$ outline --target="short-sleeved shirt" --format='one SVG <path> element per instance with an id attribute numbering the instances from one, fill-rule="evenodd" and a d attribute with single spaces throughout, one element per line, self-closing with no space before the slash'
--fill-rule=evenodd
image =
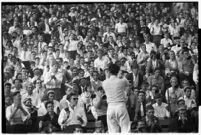
<path id="1" fill-rule="evenodd" d="M 125 33 L 127 28 L 128 28 L 128 27 L 127 23 L 124 23 L 120 24 L 122 23 L 118 23 L 115 25 L 115 29 L 117 29 L 117 32 L 120 33 Z"/>
<path id="2" fill-rule="evenodd" d="M 129 84 L 128 80 L 125 79 L 121 79 L 116 76 L 111 76 L 111 77 L 107 79 L 104 81 L 103 82 L 103 88 L 105 91 L 107 98 L 107 102 L 110 103 L 125 102 L 126 102 L 126 97 L 125 92 L 126 88 L 130 85 Z"/>

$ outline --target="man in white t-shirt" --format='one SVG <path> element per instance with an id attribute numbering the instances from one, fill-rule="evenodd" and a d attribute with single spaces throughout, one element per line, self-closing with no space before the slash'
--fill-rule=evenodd
<path id="1" fill-rule="evenodd" d="M 119 21 L 120 22 L 115 25 L 115 32 L 119 34 L 127 34 L 128 30 L 128 26 L 126 22 L 125 24 L 123 21 L 123 18 L 120 18 Z"/>

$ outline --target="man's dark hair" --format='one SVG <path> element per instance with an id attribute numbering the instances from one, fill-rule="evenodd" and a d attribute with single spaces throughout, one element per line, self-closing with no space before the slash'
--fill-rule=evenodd
<path id="1" fill-rule="evenodd" d="M 55 104 L 51 101 L 47 101 L 45 104 L 45 108 L 47 109 L 47 105 L 49 104 L 53 104 L 53 105 Z"/>
<path id="2" fill-rule="evenodd" d="M 120 69 L 120 67 L 116 64 L 110 64 L 108 70 L 109 68 L 109 72 L 113 75 L 117 75 Z"/>
<path id="3" fill-rule="evenodd" d="M 5 83 L 5 86 L 11 86 L 11 83 Z"/>
<path id="4" fill-rule="evenodd" d="M 71 93 L 68 95 L 67 94 L 67 98 L 66 98 L 69 102 L 72 96 L 76 96 L 77 94 L 73 92 Z"/>

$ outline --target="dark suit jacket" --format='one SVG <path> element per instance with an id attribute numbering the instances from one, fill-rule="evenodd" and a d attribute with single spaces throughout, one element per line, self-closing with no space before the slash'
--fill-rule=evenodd
<path id="1" fill-rule="evenodd" d="M 171 121 L 170 127 L 170 131 L 173 132 L 177 132 L 181 133 L 192 132 L 193 128 L 192 126 L 192 122 L 188 117 L 187 120 L 183 121 L 185 122 L 183 124 L 182 121 L 178 119 L 178 117 L 174 119 Z"/>
<path id="2" fill-rule="evenodd" d="M 139 73 L 137 73 L 138 78 L 137 76 L 136 80 L 137 78 L 137 87 L 141 87 L 141 85 L 143 81 L 143 76 Z M 133 81 L 134 77 L 133 79 L 133 73 L 129 73 L 129 75 L 128 73 L 126 77 L 129 82 L 133 85 L 134 85 Z"/>
<path id="3" fill-rule="evenodd" d="M 164 69 L 164 65 L 162 64 L 161 60 L 156 60 L 156 67 L 154 68 L 152 64 L 152 59 L 150 59 L 147 63 L 146 69 L 146 73 L 153 73 L 156 68 L 163 69 Z"/>
<path id="4" fill-rule="evenodd" d="M 141 118 L 141 114 L 140 107 L 141 105 L 139 101 L 137 101 L 134 106 L 135 106 L 134 109 L 135 111 L 134 120 L 139 120 L 143 118 L 142 116 Z M 145 111 L 146 107 L 146 103 L 144 101 L 143 103 L 144 117 L 146 114 L 146 109 Z"/>

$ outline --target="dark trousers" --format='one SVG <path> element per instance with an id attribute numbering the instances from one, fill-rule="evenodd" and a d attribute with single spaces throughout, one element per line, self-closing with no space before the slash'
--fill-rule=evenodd
<path id="1" fill-rule="evenodd" d="M 107 129 L 107 116 L 105 115 L 101 115 L 103 116 L 98 116 L 98 120 L 99 120 L 103 123 L 104 129 L 108 130 Z"/>
<path id="2" fill-rule="evenodd" d="M 8 133 L 27 133 L 27 129 L 25 125 L 23 124 L 18 124 L 16 125 L 11 125 L 10 128 L 10 132 Z"/>

